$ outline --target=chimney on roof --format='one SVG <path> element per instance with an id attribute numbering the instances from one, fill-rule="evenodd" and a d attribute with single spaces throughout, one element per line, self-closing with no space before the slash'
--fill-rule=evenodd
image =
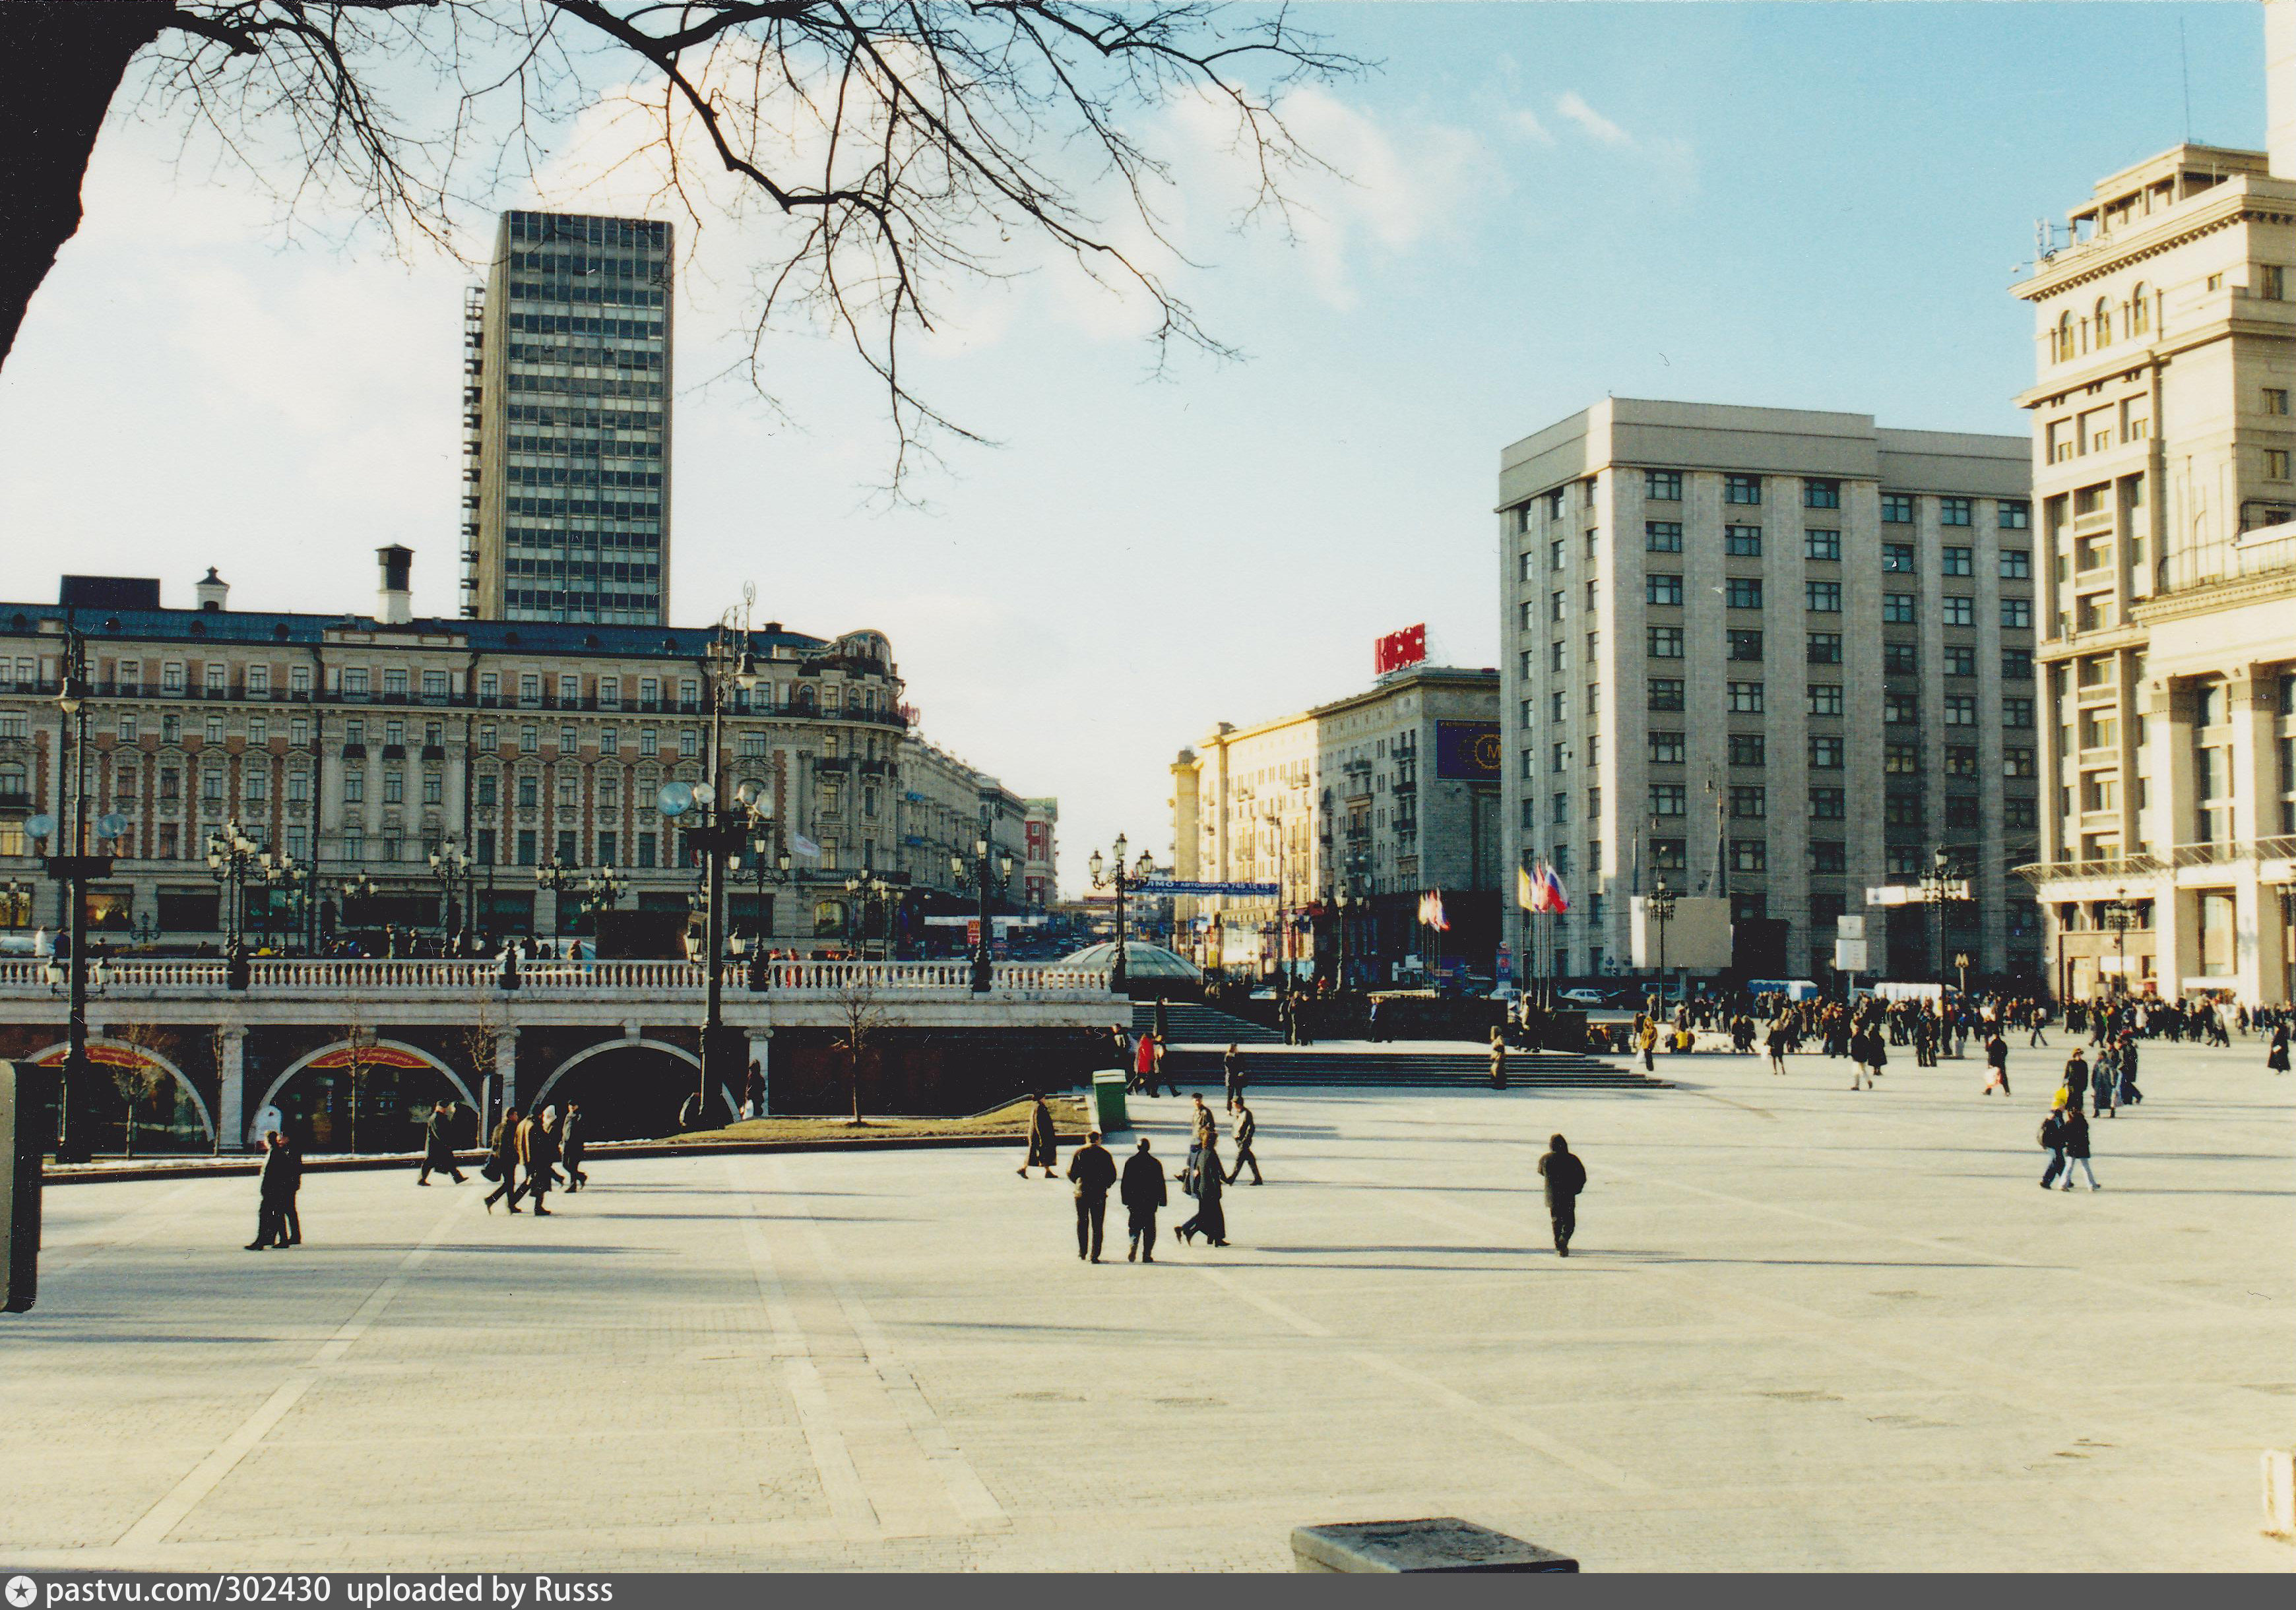
<path id="1" fill-rule="evenodd" d="M 195 584 L 194 592 L 198 608 L 203 611 L 221 611 L 226 608 L 229 585 L 220 578 L 216 568 L 210 566 L 203 578 Z"/>
<path id="2" fill-rule="evenodd" d="M 384 625 L 406 625 L 412 621 L 410 579 L 412 550 L 394 543 L 376 550 L 380 570 L 378 620 Z"/>

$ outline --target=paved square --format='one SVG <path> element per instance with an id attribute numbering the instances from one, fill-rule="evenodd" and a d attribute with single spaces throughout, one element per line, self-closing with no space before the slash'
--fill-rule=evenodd
<path id="1" fill-rule="evenodd" d="M 2063 1050 L 2014 1055 L 2015 1101 L 1982 1097 L 1977 1060 L 1918 1071 L 1900 1057 L 1873 1094 L 1849 1091 L 1847 1065 L 1804 1056 L 1776 1079 L 1757 1059 L 1704 1057 L 1662 1065 L 1685 1089 L 1646 1094 L 1272 1093 L 1258 1103 L 1268 1186 L 1231 1192 L 1232 1248 L 1162 1246 L 1157 1269 L 1076 1260 L 1066 1185 L 1017 1180 L 1004 1150 L 594 1162 L 595 1187 L 545 1222 L 484 1213 L 478 1184 L 417 1190 L 407 1174 L 313 1174 L 304 1191 L 305 1249 L 251 1254 L 252 1181 L 137 1182 L 52 1189 L 43 1304 L 0 1328 L 0 1560 L 93 1567 L 1287 1569 L 1293 1524 L 1453 1512 L 1579 1557 L 1587 1569 L 2290 1569 L 2296 1552 L 2259 1534 L 2259 1452 L 2296 1440 L 2296 1080 L 2273 1079 L 2252 1040 L 2226 1051 L 2147 1048 L 2144 1108 L 2094 1125 L 2100 1193 L 2039 1194 L 2035 1129 Z M 1591 1171 L 1573 1258 L 1551 1255 L 1532 1160 L 1560 1128 Z M 1182 1154 L 1181 1102 L 1144 1103 L 1158 1152 Z"/>

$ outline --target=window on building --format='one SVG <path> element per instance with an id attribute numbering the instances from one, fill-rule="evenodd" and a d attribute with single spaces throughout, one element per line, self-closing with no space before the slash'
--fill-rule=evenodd
<path id="1" fill-rule="evenodd" d="M 1650 786 L 1650 812 L 1654 816 L 1685 817 L 1687 813 L 1687 785 L 1677 783 L 1658 783 Z"/>
<path id="2" fill-rule="evenodd" d="M 697 758 L 700 754 L 700 733 L 697 729 L 686 728 L 679 731 L 679 754 L 681 758 Z"/>
<path id="3" fill-rule="evenodd" d="M 2031 797 L 2009 797 L 2004 799 L 2004 823 L 2008 828 L 2033 829 L 2038 826 L 2038 801 Z"/>
<path id="4" fill-rule="evenodd" d="M 1974 599 L 1964 595 L 1948 595 L 1941 600 L 1942 625 L 1950 627 L 1969 627 L 1974 625 Z"/>
<path id="5" fill-rule="evenodd" d="M 1840 821 L 1846 820 L 1846 789 L 1816 786 L 1810 790 L 1810 814 L 1813 820 Z"/>
<path id="6" fill-rule="evenodd" d="M 1806 658 L 1808 664 L 1842 664 L 1842 634 L 1836 633 L 1812 633 L 1808 635 Z"/>
<path id="7" fill-rule="evenodd" d="M 1734 839 L 1731 841 L 1732 870 L 1743 873 L 1759 873 L 1767 871 L 1767 842 L 1760 839 Z"/>
<path id="8" fill-rule="evenodd" d="M 1910 642 L 1891 642 L 1883 644 L 1883 668 L 1886 675 L 1912 675 L 1919 673 L 1919 652 L 1917 644 Z"/>
<path id="9" fill-rule="evenodd" d="M 1762 785 L 1734 785 L 1730 791 L 1729 805 L 1731 817 L 1741 820 L 1761 820 L 1767 817 L 1767 788 Z"/>
<path id="10" fill-rule="evenodd" d="M 346 804 L 363 803 L 365 796 L 365 775 L 363 770 L 346 770 L 342 779 L 342 798 Z M 220 789 L 220 776 L 215 774 L 218 798 Z"/>
<path id="11" fill-rule="evenodd" d="M 1882 546 L 1882 569 L 1886 573 L 1911 574 L 1916 570 L 1916 552 L 1914 544 L 1906 543 L 1884 543 Z"/>
<path id="12" fill-rule="evenodd" d="M 1915 620 L 1915 595 L 1911 593 L 1890 593 L 1882 596 L 1882 620 L 1887 624 L 1914 624 Z"/>
<path id="13" fill-rule="evenodd" d="M 537 807 L 539 801 L 539 779 L 531 775 L 521 775 L 517 780 L 517 802 L 520 808 L 531 810 Z"/>
<path id="14" fill-rule="evenodd" d="M 1731 733 L 1728 738 L 1727 753 L 1729 765 L 1740 767 L 1760 767 L 1766 764 L 1766 736 L 1759 733 Z"/>
<path id="15" fill-rule="evenodd" d="M 1884 744 L 1884 772 L 1895 775 L 1919 775 L 1922 770 L 1921 748 L 1918 742 L 1894 741 Z"/>
<path id="16" fill-rule="evenodd" d="M 1977 723 L 1978 699 L 1973 695 L 1949 694 L 1945 697 L 1943 715 L 1944 724 L 1948 727 L 1974 727 Z"/>
<path id="17" fill-rule="evenodd" d="M 1998 573 L 2002 579 L 2027 580 L 2031 576 L 2030 551 L 2016 549 L 2002 549 L 1998 557 Z"/>
<path id="18" fill-rule="evenodd" d="M 1684 603 L 1684 579 L 1680 575 L 1652 573 L 1645 576 L 1646 603 L 1656 606 L 1679 607 Z"/>
<path id="19" fill-rule="evenodd" d="M 1841 609 L 1841 583 L 1828 581 L 1808 581 L 1806 584 L 1806 608 L 1812 612 L 1839 613 Z"/>
<path id="20" fill-rule="evenodd" d="M 1811 683 L 1806 690 L 1806 711 L 1809 716 L 1840 718 L 1845 714 L 1844 687 L 1838 683 Z"/>
<path id="21" fill-rule="evenodd" d="M 2031 600 L 2019 597 L 2000 599 L 2000 618 L 2003 628 L 2013 630 L 2031 630 Z"/>
<path id="22" fill-rule="evenodd" d="M 1898 793 L 1885 797 L 1883 815 L 1886 826 L 1920 827 L 1925 824 L 1925 808 L 1923 797 L 1918 793 Z"/>
<path id="23" fill-rule="evenodd" d="M 1939 499 L 1939 524 L 1945 527 L 1968 527 L 1972 524 L 1973 510 L 1973 500 L 1970 498 L 1948 496 Z"/>
<path id="24" fill-rule="evenodd" d="M 1648 735 L 1648 759 L 1654 764 L 1681 764 L 1686 762 L 1686 745 L 1685 734 L 1679 731 L 1652 731 Z"/>
<path id="25" fill-rule="evenodd" d="M 1727 555 L 1736 557 L 1760 557 L 1762 553 L 1762 529 L 1757 526 L 1731 525 L 1725 527 L 1725 551 Z"/>
<path id="26" fill-rule="evenodd" d="M 1846 845 L 1843 841 L 1814 839 L 1809 842 L 1809 870 L 1813 875 L 1828 876 L 1842 875 L 1847 871 Z"/>
<path id="27" fill-rule="evenodd" d="M 1976 674 L 1976 646 L 1968 642 L 1943 645 L 1944 674 L 1948 676 L 1972 676 Z"/>
<path id="28" fill-rule="evenodd" d="M 2030 523 L 2030 503 L 2021 500 L 2000 500 L 1997 504 L 1997 525 L 2000 529 L 2029 529 Z"/>
<path id="29" fill-rule="evenodd" d="M 1886 493 L 1881 494 L 1881 519 L 1884 523 L 1898 524 L 1911 524 L 1915 519 L 1915 498 L 1910 494 Z"/>
<path id="30" fill-rule="evenodd" d="M 1803 507 L 1814 509 L 1838 509 L 1841 505 L 1841 481 L 1830 478 L 1804 478 L 1803 483 Z"/>
<path id="31" fill-rule="evenodd" d="M 1805 531 L 1805 558 L 1811 561 L 1836 562 L 1840 560 L 1841 549 L 1841 534 L 1838 529 L 1813 529 Z"/>
<path id="32" fill-rule="evenodd" d="M 1759 609 L 1763 607 L 1763 585 L 1760 578 L 1733 576 L 1726 580 L 1726 605 L 1731 609 Z"/>
<path id="33" fill-rule="evenodd" d="M 1678 678 L 1652 678 L 1647 681 L 1648 709 L 1662 711 L 1679 711 L 1685 708 L 1685 681 Z"/>
<path id="34" fill-rule="evenodd" d="M 2288 388 L 2267 388 L 2263 389 L 2263 411 L 2269 415 L 2286 416 L 2290 413 Z"/>
<path id="35" fill-rule="evenodd" d="M 1682 471 L 1669 470 L 1645 470 L 1645 498 L 1656 501 L 1680 501 L 1682 494 Z"/>
<path id="36" fill-rule="evenodd" d="M 1648 652 L 1651 658 L 1680 659 L 1684 657 L 1684 629 L 1677 626 L 1654 626 L 1648 629 Z"/>
<path id="37" fill-rule="evenodd" d="M 1724 500 L 1726 503 L 1740 505 L 1759 505 L 1761 502 L 1761 478 L 1759 475 L 1742 473 L 1726 473 L 1724 478 Z"/>
<path id="38" fill-rule="evenodd" d="M 1946 546 L 1941 551 L 1940 572 L 1947 576 L 1969 576 L 1973 575 L 1973 549 L 1964 546 Z"/>
<path id="39" fill-rule="evenodd" d="M 1760 682 L 1742 682 L 1732 681 L 1727 683 L 1728 709 L 1734 714 L 1760 714 L 1764 712 L 1764 683 Z"/>
<path id="40" fill-rule="evenodd" d="M 2003 717 L 2005 726 L 2011 728 L 2031 728 L 2035 721 L 2035 701 L 2031 697 L 2013 696 L 2003 699 Z"/>
<path id="41" fill-rule="evenodd" d="M 539 741 L 539 730 L 537 726 L 529 724 L 521 727 L 519 746 L 521 753 L 534 754 L 538 752 Z"/>
<path id="42" fill-rule="evenodd" d="M 1726 633 L 1727 658 L 1732 660 L 1758 662 L 1763 659 L 1763 634 L 1760 630 L 1734 629 Z"/>
<path id="43" fill-rule="evenodd" d="M 1883 721 L 1885 725 L 1918 725 L 1920 718 L 1920 701 L 1918 693 L 1907 692 L 1885 693 L 1883 700 Z"/>
<path id="44" fill-rule="evenodd" d="M 2273 480 L 2286 480 L 2291 478 L 2291 452 L 2284 449 L 2267 449 L 2264 455 L 2266 478 Z"/>

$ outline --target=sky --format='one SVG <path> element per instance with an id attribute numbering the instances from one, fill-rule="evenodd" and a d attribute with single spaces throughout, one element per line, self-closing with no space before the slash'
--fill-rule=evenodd
<path id="1" fill-rule="evenodd" d="M 1136 308 L 1055 266 L 956 293 L 914 370 L 939 404 L 996 445 L 951 444 L 903 504 L 876 495 L 890 460 L 879 403 L 834 344 L 800 333 L 771 339 L 760 355 L 777 408 L 725 371 L 748 347 L 742 230 L 706 231 L 678 285 L 672 619 L 706 625 L 756 584 L 758 617 L 824 637 L 869 626 L 889 635 L 925 736 L 1026 795 L 1059 797 L 1063 887 L 1078 893 L 1089 852 L 1118 834 L 1167 852 L 1170 760 L 1219 720 L 1246 724 L 1362 690 L 1378 634 L 1424 620 L 1439 663 L 1495 664 L 1500 614 L 1495 479 L 1501 448 L 1607 394 L 1867 413 L 1892 427 L 2024 434 L 2010 396 L 2032 376 L 2030 315 L 2007 292 L 2044 217 L 2061 221 L 2098 178 L 2184 139 L 2253 148 L 2264 141 L 2261 8 L 2245 4 L 1412 4 L 1308 6 L 1307 21 L 1377 70 L 1294 96 L 1294 130 L 1347 178 L 1306 178 L 1292 231 L 1231 229 L 1235 176 L 1186 105 L 1142 119 L 1184 186 L 1166 205 L 1192 260 L 1177 286 L 1239 361 L 1188 356 L 1154 375 Z M 160 576 L 172 606 L 214 564 L 242 609 L 372 609 L 377 545 L 413 547 L 417 613 L 455 612 L 461 304 L 473 271 L 442 249 L 395 254 L 324 212 L 289 226 L 244 178 L 184 159 L 169 128 L 116 117 L 99 141 L 80 229 L 37 297 L 0 380 L 0 600 L 52 600 L 60 570 Z M 497 192 L 491 204 L 609 211 L 635 194 L 603 115 L 575 124 L 545 152 L 540 185 Z M 472 210 L 460 249 L 483 258 L 492 215 Z"/>

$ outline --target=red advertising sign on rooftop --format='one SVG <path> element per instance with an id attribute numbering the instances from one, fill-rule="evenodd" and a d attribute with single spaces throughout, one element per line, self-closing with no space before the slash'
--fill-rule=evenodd
<path id="1" fill-rule="evenodd" d="M 1426 625 L 1422 623 L 1379 638 L 1375 644 L 1375 673 L 1381 675 L 1426 661 Z"/>

